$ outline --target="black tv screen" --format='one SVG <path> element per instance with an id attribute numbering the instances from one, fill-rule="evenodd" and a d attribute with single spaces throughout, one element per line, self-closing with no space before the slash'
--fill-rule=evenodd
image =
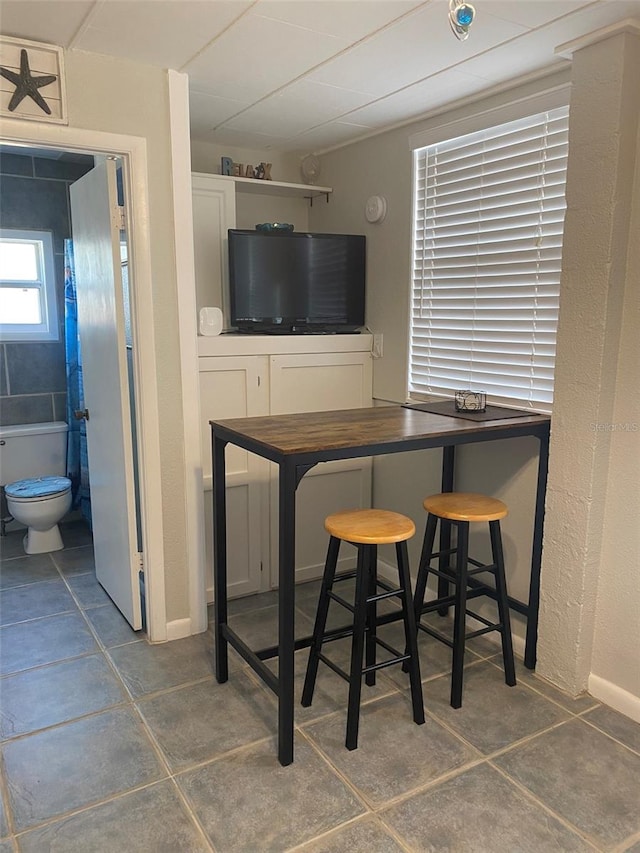
<path id="1" fill-rule="evenodd" d="M 228 233 L 229 259 L 230 314 L 231 325 L 240 331 L 263 333 L 332 333 L 357 331 L 365 322 L 365 271 L 366 237 L 361 235 L 344 235 L 283 231 L 261 231 L 230 229 Z"/>

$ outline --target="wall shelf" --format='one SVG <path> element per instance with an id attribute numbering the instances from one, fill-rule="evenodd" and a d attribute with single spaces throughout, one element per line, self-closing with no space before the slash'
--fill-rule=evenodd
<path id="1" fill-rule="evenodd" d="M 314 185 L 292 183 L 269 180 L 263 180 L 232 176 L 216 175 L 212 177 L 219 178 L 223 181 L 230 181 L 234 183 L 237 192 L 246 193 L 292 197 L 305 197 L 312 203 L 314 198 L 324 196 L 327 201 L 333 190 L 329 187 Z"/>

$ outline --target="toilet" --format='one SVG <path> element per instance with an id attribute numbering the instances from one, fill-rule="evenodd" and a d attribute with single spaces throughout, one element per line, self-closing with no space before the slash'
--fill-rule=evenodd
<path id="1" fill-rule="evenodd" d="M 52 422 L 0 427 L 0 467 L 1 483 L 4 487 L 8 510 L 13 519 L 27 527 L 23 542 L 25 554 L 37 554 L 60 550 L 64 545 L 57 524 L 72 507 L 71 482 L 65 475 L 68 424 L 61 422 Z"/>

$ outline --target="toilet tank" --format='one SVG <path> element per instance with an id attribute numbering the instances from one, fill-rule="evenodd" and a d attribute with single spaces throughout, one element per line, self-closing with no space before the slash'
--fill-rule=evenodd
<path id="1" fill-rule="evenodd" d="M 68 425 L 64 422 L 41 423 L 0 426 L 0 487 L 20 479 L 52 475 L 64 476 L 66 472 L 67 438 Z"/>

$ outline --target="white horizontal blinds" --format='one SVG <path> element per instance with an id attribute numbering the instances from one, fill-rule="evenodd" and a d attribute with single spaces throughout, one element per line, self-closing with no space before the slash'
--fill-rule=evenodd
<path id="1" fill-rule="evenodd" d="M 564 196 L 568 139 L 568 107 L 551 111 L 414 151 L 414 217 L 411 333 L 410 396 L 450 395 L 457 389 L 484 390 L 493 401 L 548 410 L 553 398 L 553 382 L 565 200 Z"/>

